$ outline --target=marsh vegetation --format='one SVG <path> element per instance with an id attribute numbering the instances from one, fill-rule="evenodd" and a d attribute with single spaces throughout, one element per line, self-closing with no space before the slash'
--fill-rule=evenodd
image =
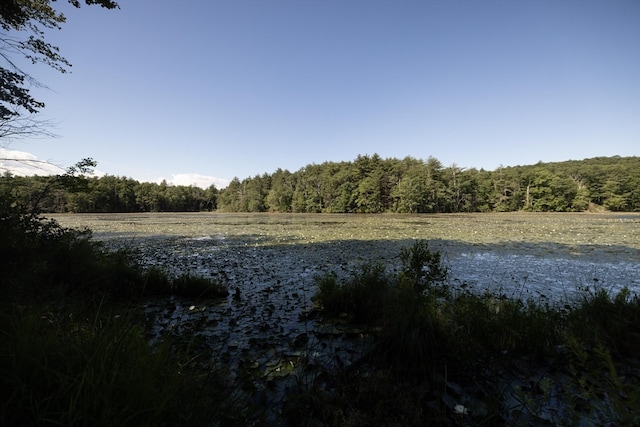
<path id="1" fill-rule="evenodd" d="M 136 423 L 135 411 L 154 409 L 158 420 L 174 410 L 166 423 L 237 425 L 252 423 L 310 425 L 361 425 L 377 421 L 387 424 L 510 424 L 580 422 L 620 424 L 637 422 L 639 367 L 635 358 L 640 346 L 637 269 L 640 259 L 638 214 L 500 214 L 405 216 L 401 215 L 248 215 L 202 214 L 88 215 L 55 216 L 62 226 L 89 227 L 95 232 L 80 256 L 95 244 L 136 271 L 129 282 L 164 289 L 187 289 L 184 280 L 221 286 L 229 292 L 214 299 L 196 292 L 143 294 L 113 299 L 97 288 L 82 297 L 80 306 L 65 289 L 37 304 L 10 304 L 4 309 L 3 334 L 8 337 L 2 355 L 14 363 L 6 367 L 10 389 L 34 390 L 63 397 L 47 406 L 32 407 L 30 395 L 17 393 L 2 401 L 22 404 L 21 420 L 32 417 L 41 424 L 77 396 L 83 396 L 85 405 L 76 404 L 64 416 L 78 424 L 110 415 L 94 411 L 99 405 L 132 409 L 122 424 Z M 142 402 L 94 393 L 95 388 L 129 387 L 124 369 L 139 369 L 127 359 L 133 355 L 151 368 L 140 381 L 166 398 Z M 15 362 L 26 353 L 48 357 L 58 345 L 77 357 L 60 357 L 56 363 L 37 362 L 40 381 Z M 91 374 L 92 383 L 76 381 L 94 368 L 114 375 Z M 114 354 L 97 350 L 110 342 L 123 343 Z M 2 416 L 6 425 L 16 413 L 4 406 Z M 161 386 L 154 382 L 154 366 L 164 373 Z M 29 336 L 50 336 L 37 347 Z M 99 278 L 75 274 L 81 284 Z M 72 392 L 66 398 L 52 384 Z M 90 354 L 108 354 L 106 361 Z M 188 408 L 179 396 L 191 399 Z"/>

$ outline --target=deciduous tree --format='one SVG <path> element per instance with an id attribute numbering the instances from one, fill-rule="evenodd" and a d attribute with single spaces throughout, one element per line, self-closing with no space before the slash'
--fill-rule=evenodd
<path id="1" fill-rule="evenodd" d="M 56 9 L 54 0 L 1 0 L 0 5 L 0 143 L 6 145 L 9 139 L 40 134 L 48 134 L 47 122 L 39 120 L 36 115 L 45 106 L 44 102 L 33 97 L 29 89 L 33 86 L 43 86 L 19 65 L 17 58 L 23 58 L 34 64 L 43 64 L 65 74 L 72 65 L 60 52 L 60 48 L 45 40 L 46 30 L 61 29 L 66 20 L 64 14 Z M 83 0 L 86 5 L 98 5 L 107 9 L 117 8 L 118 4 L 112 0 Z M 78 8 L 82 5 L 80 0 L 67 0 L 70 4 Z"/>

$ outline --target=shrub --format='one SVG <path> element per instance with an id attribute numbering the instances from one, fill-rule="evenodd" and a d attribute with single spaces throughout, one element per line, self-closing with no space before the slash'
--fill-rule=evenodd
<path id="1" fill-rule="evenodd" d="M 629 375 L 631 367 L 621 365 L 614 360 L 609 349 L 605 346 L 600 344 L 594 347 L 587 346 L 572 336 L 566 336 L 565 343 L 567 351 L 570 385 L 564 395 L 566 410 L 565 418 L 572 420 L 574 424 L 582 424 L 585 419 L 599 425 L 618 425 L 625 426 L 640 425 L 640 389 L 637 376 Z"/>
<path id="2" fill-rule="evenodd" d="M 420 292 L 436 290 L 435 287 L 442 284 L 446 279 L 448 275 L 448 269 L 442 263 L 440 251 L 433 251 L 429 249 L 428 242 L 422 240 L 418 240 L 410 247 L 401 249 L 400 258 L 402 267 L 399 279 L 401 283 L 407 283 L 413 286 L 415 290 Z M 445 289 L 441 287 L 439 290 Z"/>
<path id="3" fill-rule="evenodd" d="M 345 312 L 355 323 L 377 323 L 382 321 L 384 304 L 390 284 L 390 279 L 387 275 L 382 264 L 364 264 L 359 271 L 354 272 L 346 282 L 339 283 L 336 275 L 332 273 L 317 277 L 316 280 L 319 290 L 315 298 L 325 312 L 332 315 L 339 315 Z"/>
<path id="4" fill-rule="evenodd" d="M 318 306 L 326 313 L 330 315 L 337 315 L 343 312 L 346 312 L 348 305 L 345 296 L 345 291 L 343 290 L 343 286 L 338 284 L 338 279 L 336 274 L 332 272 L 319 275 L 314 278 L 318 291 L 313 299 Z"/>
<path id="5" fill-rule="evenodd" d="M 107 251 L 100 242 L 92 241 L 90 230 L 78 230 L 61 227 L 56 221 L 29 215 L 12 215 L 0 219 L 0 233 L 6 243 L 0 250 L 0 268 L 3 272 L 0 288 L 5 300 L 16 301 L 36 300 L 41 301 L 63 301 L 68 298 L 97 303 L 104 297 L 114 300 L 126 301 L 137 300 L 145 296 L 174 295 L 192 297 L 213 298 L 227 295 L 227 287 L 215 281 L 186 274 L 171 281 L 162 269 L 152 268 L 145 271 L 136 261 L 129 250 Z"/>
<path id="6" fill-rule="evenodd" d="M 223 383 L 224 377 L 196 363 L 199 355 L 186 350 L 192 345 L 165 340 L 151 346 L 142 326 L 135 320 L 140 313 L 134 308 L 118 315 L 101 311 L 102 303 L 135 300 L 147 295 L 176 294 L 193 297 L 215 297 L 226 294 L 226 288 L 218 282 L 187 275 L 172 280 L 160 269 L 143 270 L 129 251 L 107 251 L 101 243 L 91 240 L 91 231 L 68 229 L 37 214 L 38 199 L 26 208 L 12 195 L 11 188 L 1 187 L 0 192 L 0 361 L 0 425 L 239 425 L 238 414 Z M 65 181 L 64 177 L 58 177 L 56 183 Z"/>
<path id="7" fill-rule="evenodd" d="M 402 414 L 412 414 L 417 424 L 438 423 L 449 425 L 550 423 L 559 424 L 638 425 L 640 418 L 637 356 L 640 352 L 640 298 L 625 289 L 613 297 L 603 289 L 587 290 L 579 304 L 567 310 L 557 310 L 544 303 L 511 299 L 490 294 L 480 295 L 464 290 L 453 293 L 445 286 L 446 270 L 440 263 L 441 257 L 430 251 L 424 242 L 417 243 L 401 252 L 402 269 L 396 277 L 380 274 L 368 264 L 343 283 L 332 273 L 319 277 L 317 300 L 325 311 L 334 314 L 349 312 L 349 318 L 377 323 L 374 350 L 342 372 L 327 392 L 314 383 L 311 390 L 292 403 L 293 416 L 311 423 L 321 420 L 329 425 L 350 424 L 358 425 L 384 421 L 409 424 Z M 357 308 L 372 307 L 376 315 L 368 318 L 361 313 L 356 318 Z"/>
<path id="8" fill-rule="evenodd" d="M 329 273 L 315 279 L 319 289 L 315 298 L 325 313 L 336 315 L 346 313 L 353 322 L 382 326 L 376 351 L 397 370 L 403 373 L 432 376 L 448 350 L 449 345 L 444 332 L 442 319 L 438 312 L 438 297 L 446 294 L 444 286 L 440 286 L 442 281 L 446 278 L 447 270 L 442 264 L 439 252 L 430 251 L 426 242 L 419 241 L 407 249 L 403 249 L 400 255 L 403 265 L 401 273 L 397 277 L 388 276 L 382 264 L 366 263 L 347 280 L 339 283 L 336 273 Z"/>

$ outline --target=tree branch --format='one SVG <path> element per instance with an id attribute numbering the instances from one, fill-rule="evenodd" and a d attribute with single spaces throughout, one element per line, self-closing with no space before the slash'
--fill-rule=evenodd
<path id="1" fill-rule="evenodd" d="M 6 147 L 10 141 L 20 138 L 55 138 L 59 136 L 48 130 L 56 124 L 52 121 L 39 119 L 36 115 L 21 116 L 19 113 L 1 121 L 0 122 L 0 147 Z"/>

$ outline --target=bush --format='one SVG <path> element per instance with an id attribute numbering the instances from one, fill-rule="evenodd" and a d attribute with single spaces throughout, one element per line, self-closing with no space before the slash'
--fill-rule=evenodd
<path id="1" fill-rule="evenodd" d="M 107 251 L 101 243 L 91 240 L 91 231 L 65 228 L 12 201 L 10 193 L 2 193 L 0 200 L 0 300 L 0 425 L 210 425 L 214 423 L 236 425 L 238 411 L 234 411 L 229 394 L 215 375 L 192 362 L 198 357 L 185 352 L 173 341 L 163 340 L 151 346 L 134 308 L 124 311 L 122 316 L 101 309 L 102 303 L 136 300 L 147 295 L 180 294 L 193 297 L 214 297 L 226 294 L 226 289 L 218 283 L 188 275 L 172 280 L 160 269 L 143 270 L 130 251 Z"/>
<path id="2" fill-rule="evenodd" d="M 315 297 L 316 302 L 321 306 L 324 312 L 335 316 L 343 314 L 347 314 L 354 323 L 377 323 L 382 321 L 384 304 L 390 284 L 390 279 L 386 274 L 384 268 L 381 264 L 364 264 L 360 270 L 353 273 L 348 281 L 339 284 L 336 274 L 329 273 L 315 279 L 319 289 Z"/>
<path id="3" fill-rule="evenodd" d="M 12 195 L 11 188 L 0 188 L 0 349 L 0 425 L 67 425 L 71 426 L 100 425 L 238 425 L 238 414 L 223 382 L 224 377 L 197 363 L 198 355 L 188 351 L 192 344 L 165 340 L 151 346 L 138 316 L 139 310 L 122 308 L 121 301 L 136 300 L 144 296 L 176 294 L 193 297 L 215 297 L 226 294 L 226 288 L 217 282 L 187 275 L 172 280 L 160 269 L 143 270 L 129 251 L 107 251 L 101 243 L 91 240 L 91 231 L 68 229 L 37 214 L 37 200 L 27 209 Z M 102 309 L 104 302 L 124 310 L 119 315 Z"/>
<path id="4" fill-rule="evenodd" d="M 368 263 L 364 265 L 347 280 L 341 283 L 335 274 L 329 273 L 315 279 L 319 289 L 315 299 L 325 313 L 336 316 L 345 313 L 352 322 L 382 326 L 376 351 L 397 370 L 412 375 L 433 376 L 444 356 L 448 352 L 449 344 L 444 333 L 442 317 L 438 313 L 438 298 L 446 293 L 446 288 L 441 283 L 446 278 L 447 270 L 441 263 L 440 253 L 430 251 L 426 242 L 418 241 L 412 247 L 402 250 L 400 255 L 403 265 L 401 273 L 395 277 L 386 274 L 383 264 Z"/>
<path id="5" fill-rule="evenodd" d="M 100 242 L 92 241 L 90 230 L 78 230 L 61 227 L 56 221 L 28 215 L 15 214 L 0 220 L 0 235 L 6 243 L 0 250 L 0 268 L 3 272 L 0 289 L 6 301 L 61 301 L 73 299 L 97 303 L 105 297 L 112 300 L 125 301 L 137 300 L 145 296 L 174 295 L 199 298 L 214 298 L 227 295 L 227 288 L 219 282 L 186 274 L 172 281 L 162 269 L 152 268 L 145 271 L 136 261 L 132 253 L 128 250 L 108 251 Z"/>
<path id="6" fill-rule="evenodd" d="M 410 247 L 401 249 L 400 258 L 402 263 L 402 267 L 399 279 L 400 283 L 406 283 L 414 287 L 415 290 L 420 292 L 437 290 L 441 291 L 445 288 L 436 289 L 437 285 L 441 285 L 446 279 L 448 275 L 448 269 L 442 263 L 440 252 L 430 250 L 427 241 L 418 240 Z"/>

